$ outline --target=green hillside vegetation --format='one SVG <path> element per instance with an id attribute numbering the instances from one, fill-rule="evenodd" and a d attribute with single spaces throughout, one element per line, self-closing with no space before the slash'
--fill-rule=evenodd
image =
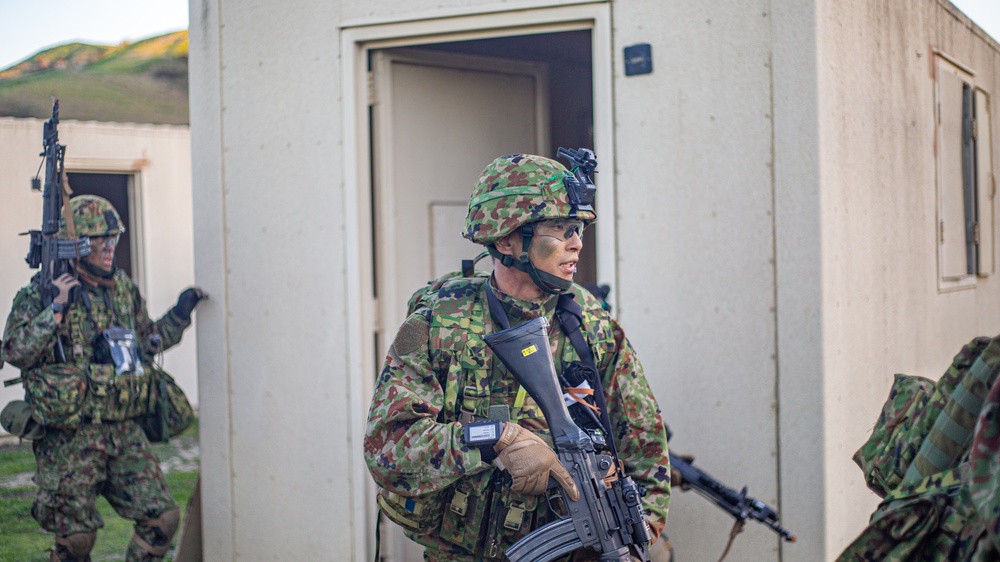
<path id="1" fill-rule="evenodd" d="M 52 97 L 60 99 L 60 115 L 61 119 L 164 124 L 188 124 L 188 34 L 186 30 L 113 47 L 88 45 L 77 43 L 62 45 L 45 50 L 10 68 L 0 72 L 0 117 L 30 117 L 44 119 L 51 117 Z"/>

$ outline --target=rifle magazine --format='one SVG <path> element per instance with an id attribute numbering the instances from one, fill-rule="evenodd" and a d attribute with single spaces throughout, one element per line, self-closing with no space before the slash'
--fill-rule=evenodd
<path id="1" fill-rule="evenodd" d="M 572 518 L 565 518 L 548 524 L 535 530 L 517 542 L 505 551 L 506 558 L 511 562 L 546 562 L 566 555 L 575 551 L 584 546 L 578 536 Z"/>

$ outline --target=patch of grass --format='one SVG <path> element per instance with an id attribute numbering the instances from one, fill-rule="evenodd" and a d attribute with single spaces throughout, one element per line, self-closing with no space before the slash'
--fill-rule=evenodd
<path id="1" fill-rule="evenodd" d="M 0 562 L 49 562 L 48 550 L 53 546 L 53 536 L 43 531 L 31 516 L 31 508 L 37 488 L 28 478 L 36 470 L 30 442 L 19 444 L 0 446 Z M 183 516 L 197 477 L 197 439 L 198 425 L 196 420 L 185 432 L 165 444 L 152 445 L 153 452 L 166 468 L 165 476 L 171 491 L 181 508 L 182 518 L 180 528 L 183 529 Z M 134 521 L 120 518 L 104 498 L 99 497 L 97 507 L 106 524 L 100 531 L 91 556 L 94 562 L 123 561 L 126 547 L 133 533 Z M 172 561 L 173 551 L 163 560 Z M 180 536 L 178 532 L 174 539 L 175 547 Z M 27 482 L 24 486 L 11 483 Z"/>
<path id="2" fill-rule="evenodd" d="M 8 69 L 0 71 L 0 116 L 47 119 L 51 116 L 51 97 L 61 99 L 61 119 L 67 120 L 189 125 L 188 82 L 188 31 L 179 31 L 137 42 L 111 47 L 73 43 L 47 49 Z"/>
<path id="3" fill-rule="evenodd" d="M 11 445 L 0 446 L 0 482 L 8 475 L 13 475 L 26 472 L 33 472 L 35 468 L 35 463 L 30 442 L 24 442 Z"/>

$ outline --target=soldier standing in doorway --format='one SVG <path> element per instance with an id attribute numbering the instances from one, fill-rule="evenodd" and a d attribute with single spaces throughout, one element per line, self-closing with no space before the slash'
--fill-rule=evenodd
<path id="1" fill-rule="evenodd" d="M 517 154 L 499 157 L 487 166 L 473 189 L 463 237 L 486 247 L 494 262 L 494 273 L 489 276 L 467 272 L 434 283 L 411 299 L 411 313 L 399 330 L 378 376 L 363 447 L 370 472 L 379 487 L 379 505 L 386 516 L 403 527 L 408 537 L 425 546 L 426 560 L 498 560 L 513 543 L 556 517 L 546 500 L 549 477 L 553 477 L 572 499 L 579 493 L 553 451 L 543 413 L 484 344 L 483 336 L 543 315 L 550 322 L 549 339 L 557 371 L 568 378 L 591 379 L 602 394 L 611 435 L 627 473 L 648 492 L 643 499 L 654 541 L 664 528 L 670 495 L 670 471 L 664 422 L 636 354 L 618 323 L 587 290 L 573 282 L 583 243 L 583 231 L 596 220 L 596 212 L 578 198 L 579 180 L 559 162 L 540 156 Z M 497 442 L 475 445 L 463 443 L 463 426 L 497 421 L 501 423 Z M 573 316 L 581 326 L 585 360 L 564 327 Z M 595 556 L 594 551 L 574 553 L 576 560 Z"/>

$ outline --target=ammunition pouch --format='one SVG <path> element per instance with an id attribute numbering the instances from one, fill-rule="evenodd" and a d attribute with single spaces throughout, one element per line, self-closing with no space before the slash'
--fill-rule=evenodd
<path id="1" fill-rule="evenodd" d="M 91 363 L 88 367 L 89 391 L 84 406 L 85 417 L 96 422 L 107 421 L 122 421 L 136 417 L 146 413 L 150 386 L 150 378 L 149 373 L 124 375 L 119 375 L 114 364 L 99 364 Z"/>
<path id="2" fill-rule="evenodd" d="M 445 492 L 443 504 L 444 510 L 439 535 L 443 541 L 470 555 L 478 553 L 477 548 L 482 548 L 481 554 L 487 559 L 502 558 L 504 552 L 498 545 L 511 544 L 531 531 L 533 514 L 538 506 L 539 496 L 524 496 L 511 493 L 509 485 L 503 485 L 502 474 L 499 470 L 490 470 L 460 480 Z"/>
<path id="3" fill-rule="evenodd" d="M 84 370 L 72 364 L 49 364 L 36 369 L 28 370 L 24 373 L 24 385 L 27 401 L 30 405 L 33 418 L 43 426 L 61 429 L 74 429 L 82 423 L 84 415 L 84 404 L 88 397 L 88 377 Z"/>
<path id="4" fill-rule="evenodd" d="M 379 487 L 377 495 L 377 503 L 382 512 L 392 521 L 403 528 L 408 536 L 419 543 L 426 544 L 419 538 L 435 535 L 440 527 L 444 504 L 443 497 L 446 492 L 436 492 L 416 497 L 406 497 Z"/>

